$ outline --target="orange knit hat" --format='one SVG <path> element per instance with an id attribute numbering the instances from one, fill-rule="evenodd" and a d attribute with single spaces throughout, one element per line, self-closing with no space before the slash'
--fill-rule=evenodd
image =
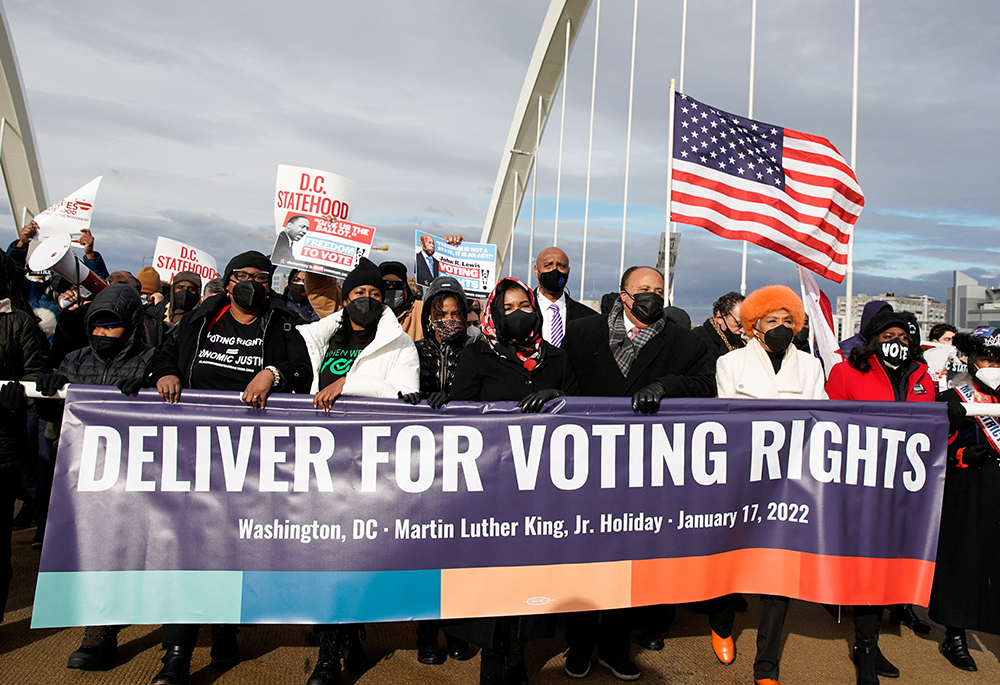
<path id="1" fill-rule="evenodd" d="M 749 294 L 743 302 L 740 311 L 743 329 L 750 335 L 758 320 L 762 317 L 772 312 L 783 309 L 791 314 L 793 321 L 793 330 L 797 333 L 803 328 L 805 317 L 803 304 L 799 296 L 791 289 L 783 285 L 768 285 L 756 290 Z"/>

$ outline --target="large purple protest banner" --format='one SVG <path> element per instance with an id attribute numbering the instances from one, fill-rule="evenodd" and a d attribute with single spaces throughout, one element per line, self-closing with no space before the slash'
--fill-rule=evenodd
<path id="1" fill-rule="evenodd" d="M 932 403 L 883 403 L 692 400 L 665 400 L 657 416 L 635 415 L 626 399 L 562 398 L 537 415 L 521 415 L 514 404 L 454 403 L 440 410 L 393 401 L 340 398 L 329 414 L 314 409 L 309 397 L 273 396 L 264 410 L 247 409 L 233 393 L 185 391 L 181 403 L 166 405 L 150 390 L 128 399 L 113 389 L 73 386 L 67 402 L 33 616 L 33 627 L 185 622 L 320 623 L 510 615 L 694 601 L 735 592 L 769 593 L 837 604 L 927 603 L 934 566 L 946 452 L 946 409 Z"/>

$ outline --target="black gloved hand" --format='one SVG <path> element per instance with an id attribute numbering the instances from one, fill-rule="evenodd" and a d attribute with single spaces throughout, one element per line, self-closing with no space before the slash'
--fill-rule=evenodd
<path id="1" fill-rule="evenodd" d="M 427 403 L 431 408 L 436 409 L 440 408 L 451 401 L 450 393 L 442 392 L 432 392 L 427 399 Z"/>
<path id="2" fill-rule="evenodd" d="M 967 415 L 966 411 L 962 403 L 958 402 L 950 401 L 947 404 L 947 409 L 949 424 L 949 433 L 953 433 L 957 431 L 961 423 L 963 422 Z"/>
<path id="3" fill-rule="evenodd" d="M 539 412 L 545 403 L 551 400 L 566 395 L 563 391 L 556 389 L 546 389 L 533 392 L 523 398 L 518 404 L 518 406 L 522 413 L 535 413 Z"/>
<path id="4" fill-rule="evenodd" d="M 412 405 L 416 405 L 420 403 L 421 399 L 419 392 L 413 392 L 404 394 L 400 391 L 397 396 L 404 401 Z"/>
<path id="5" fill-rule="evenodd" d="M 665 393 L 665 389 L 662 383 L 658 381 L 654 381 L 645 387 L 639 390 L 632 398 L 632 407 L 634 412 L 645 414 L 656 414 L 658 410 Z"/>
<path id="6" fill-rule="evenodd" d="M 125 395 L 130 396 L 136 396 L 138 392 L 144 385 L 143 378 L 128 379 L 124 379 L 118 382 L 117 385 L 118 389 Z"/>
<path id="7" fill-rule="evenodd" d="M 975 469 L 981 468 L 985 464 L 987 460 L 996 457 L 993 451 L 988 445 L 982 444 L 977 444 L 963 449 L 961 455 L 961 460 L 968 468 Z"/>
<path id="8" fill-rule="evenodd" d="M 37 377 L 35 381 L 38 392 L 47 397 L 54 396 L 69 380 L 65 375 L 54 373 L 52 374 L 44 374 Z"/>
<path id="9" fill-rule="evenodd" d="M 26 408 L 27 404 L 27 400 L 23 386 L 18 381 L 13 381 L 0 386 L 0 407 L 10 410 L 22 410 Z"/>

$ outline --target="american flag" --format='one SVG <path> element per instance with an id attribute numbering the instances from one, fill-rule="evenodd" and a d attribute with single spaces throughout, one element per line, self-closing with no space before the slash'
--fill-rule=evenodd
<path id="1" fill-rule="evenodd" d="M 719 110 L 680 93 L 675 93 L 674 154 L 671 188 L 671 219 L 679 223 L 700 226 L 724 238 L 748 241 L 772 250 L 818 274 L 839 283 L 845 277 L 848 242 L 865 200 L 853 172 L 833 145 L 824 138 L 760 122 Z"/>

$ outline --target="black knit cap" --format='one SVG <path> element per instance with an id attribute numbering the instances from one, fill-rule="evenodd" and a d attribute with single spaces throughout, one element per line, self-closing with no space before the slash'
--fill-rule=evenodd
<path id="1" fill-rule="evenodd" d="M 365 257 L 361 257 L 355 267 L 345 278 L 343 282 L 342 291 L 343 297 L 347 297 L 352 290 L 363 285 L 367 285 L 375 287 L 380 291 L 384 299 L 385 289 L 383 278 L 379 268 L 372 261 Z"/>
<path id="2" fill-rule="evenodd" d="M 887 311 L 883 311 L 873 316 L 863 332 L 865 339 L 869 340 L 890 328 L 897 327 L 909 333 L 911 329 L 910 324 L 910 318 L 903 312 Z"/>
<path id="3" fill-rule="evenodd" d="M 230 277 L 235 270 L 247 267 L 253 268 L 273 274 L 275 268 L 268 257 L 257 251 L 248 251 L 233 257 L 227 265 L 223 277 L 223 282 L 228 284 Z"/>
<path id="4" fill-rule="evenodd" d="M 407 281 L 407 268 L 402 262 L 394 261 L 389 261 L 383 262 L 379 265 L 379 271 L 383 277 L 390 274 L 398 277 L 403 281 Z"/>

